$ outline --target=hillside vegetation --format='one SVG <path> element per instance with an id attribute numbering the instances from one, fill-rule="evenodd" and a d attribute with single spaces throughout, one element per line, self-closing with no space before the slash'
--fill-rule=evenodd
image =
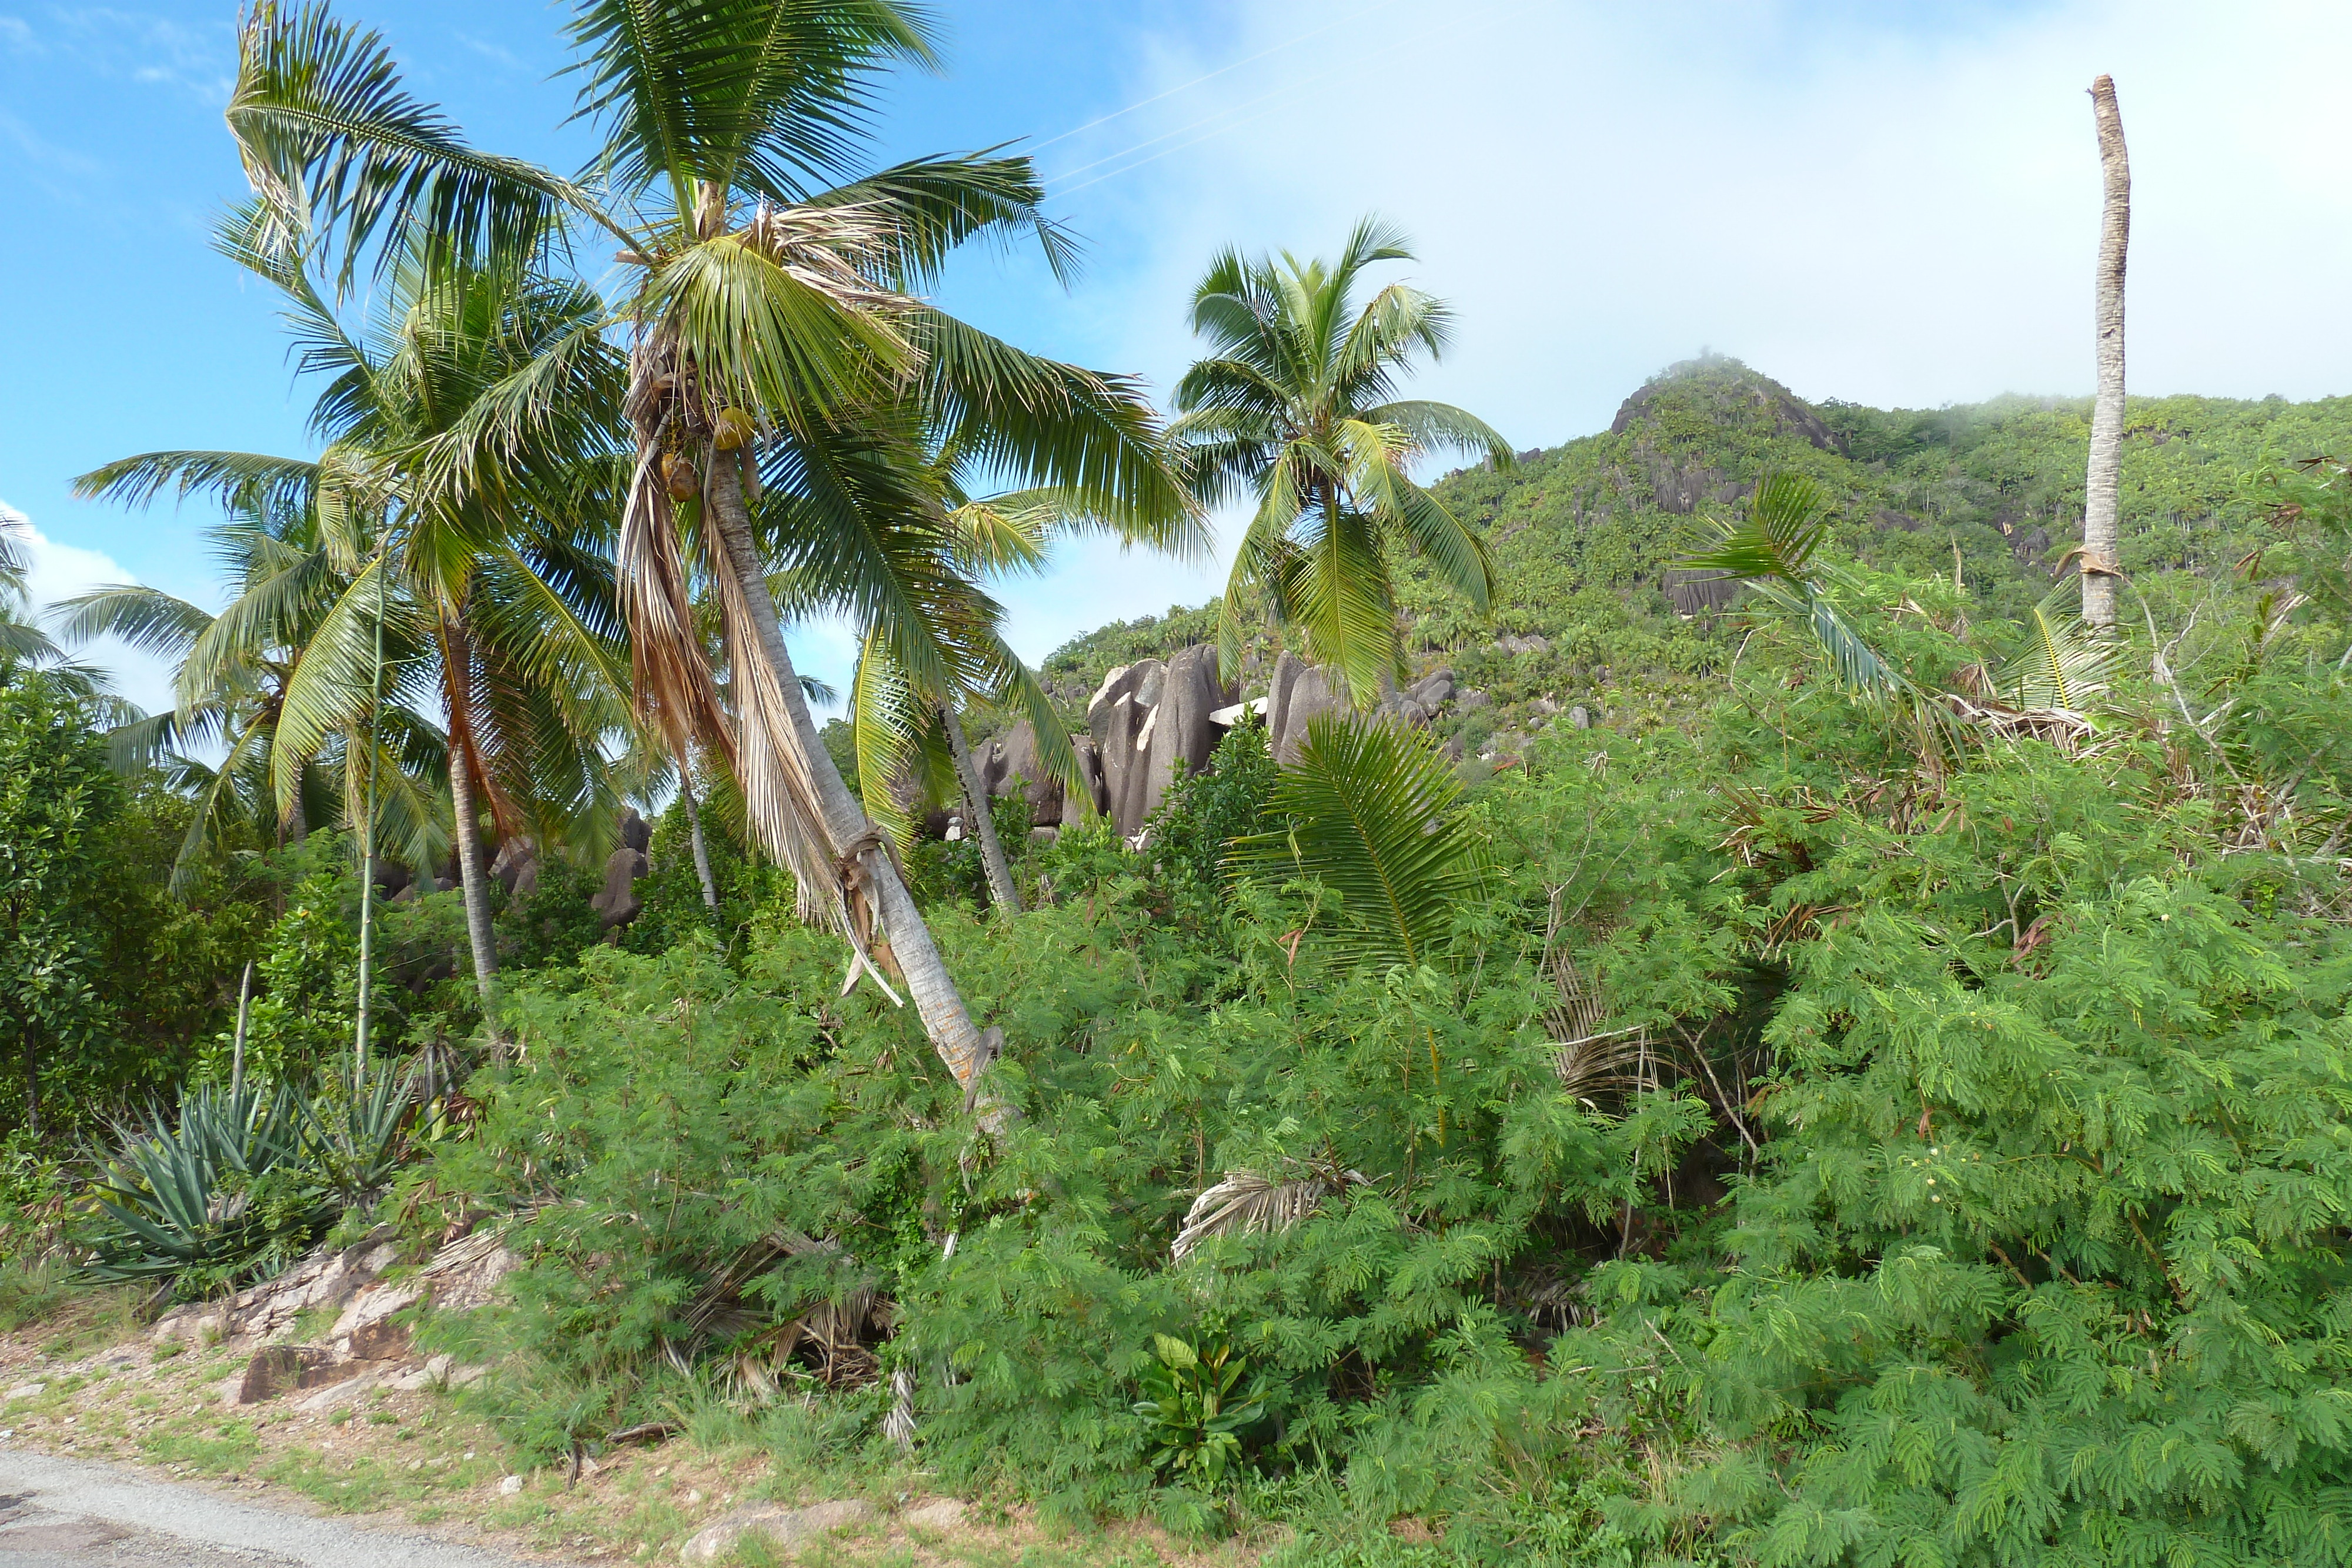
<path id="1" fill-rule="evenodd" d="M 1813 406 L 1738 361 L 1717 358 L 1675 365 L 1627 398 L 1608 431 L 1523 455 L 1512 468 L 1455 471 L 1434 490 L 1484 531 L 1495 553 L 1498 592 L 1488 621 L 1407 566 L 1399 569 L 1410 646 L 1422 667 L 1447 664 L 1496 698 L 1496 707 L 1454 720 L 1475 755 L 1494 733 L 1522 734 L 1543 720 L 1528 705 L 1548 695 L 1561 708 L 1580 701 L 1629 723 L 1653 723 L 1728 664 L 1743 628 L 1702 611 L 1728 602 L 1728 585 L 1674 600 L 1672 563 L 1767 470 L 1811 476 L 1830 497 L 1839 546 L 1858 560 L 1895 574 L 1951 576 L 1957 564 L 1979 616 L 2014 622 L 2048 591 L 2053 569 L 2079 537 L 2091 401 L 2011 397 L 1930 411 L 1881 410 L 1835 401 Z M 2278 536 L 2267 526 L 2268 475 L 2298 459 L 2352 451 L 2352 398 L 2250 402 L 2178 396 L 2129 402 L 2123 474 L 2124 570 L 2158 601 L 2200 590 L 2166 585 L 2168 573 L 2221 573 Z M 1042 666 L 1060 698 L 1081 705 L 1107 668 L 1215 638 L 1214 605 L 1101 627 L 1055 650 Z M 1542 639 L 1540 650 L 1498 646 L 1504 637 Z"/>

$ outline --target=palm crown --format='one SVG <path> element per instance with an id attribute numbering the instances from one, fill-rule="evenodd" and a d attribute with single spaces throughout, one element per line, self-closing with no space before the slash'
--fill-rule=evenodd
<path id="1" fill-rule="evenodd" d="M 1223 643 L 1229 669 L 1239 654 L 1243 602 L 1262 594 L 1276 619 L 1302 632 L 1309 654 L 1332 669 L 1360 704 L 1368 704 L 1402 664 L 1388 554 L 1400 549 L 1417 555 L 1483 612 L 1493 591 L 1492 564 L 1483 541 L 1409 473 L 1415 461 L 1440 449 L 1469 450 L 1507 465 L 1512 455 L 1499 434 L 1454 405 L 1397 398 L 1398 382 L 1419 353 L 1440 354 L 1451 319 L 1442 302 L 1402 283 L 1390 283 L 1358 308 L 1354 291 L 1368 267 L 1412 256 L 1398 231 L 1368 217 L 1353 230 L 1337 262 L 1246 257 L 1230 249 L 1215 258 L 1193 295 L 1192 325 L 1213 350 L 1178 382 L 1172 435 L 1182 446 L 1196 492 L 1210 506 L 1243 498 L 1254 505 L 1224 600 Z"/>
<path id="2" fill-rule="evenodd" d="M 352 277 L 413 228 L 431 234 L 450 265 L 510 270 L 543 261 L 557 239 L 595 230 L 616 240 L 632 277 L 616 322 L 630 343 L 624 433 L 635 446 L 615 549 L 620 607 L 630 630 L 639 716 L 682 757 L 702 745 L 733 766 L 754 839 L 794 872 L 805 914 L 830 918 L 850 939 L 864 967 L 879 915 L 933 1039 L 961 1079 L 978 1069 L 977 1035 L 894 868 L 820 744 L 784 644 L 768 573 L 781 566 L 889 642 L 895 662 L 928 691 L 955 691 L 953 642 L 931 634 L 970 584 L 930 569 L 954 559 L 940 494 L 922 476 L 923 435 L 943 425 L 1014 484 L 1054 483 L 1143 538 L 1182 532 L 1192 517 L 1150 411 L 1130 384 L 1027 355 L 923 304 L 913 295 L 956 246 L 982 233 L 1032 235 L 1058 270 L 1072 259 L 1025 159 L 985 154 L 926 159 L 859 174 L 875 83 L 887 68 L 931 57 L 917 15 L 887 0 L 580 0 L 573 16 L 579 117 L 598 127 L 602 146 L 577 180 L 469 148 L 439 110 L 408 95 L 382 40 L 311 5 L 296 11 L 262 0 L 249 13 L 228 117 L 256 192 L 272 220 Z M 516 378 L 454 471 L 521 449 L 548 416 L 527 375 Z M 695 622 L 698 590 L 718 600 L 733 703 L 723 706 Z"/>

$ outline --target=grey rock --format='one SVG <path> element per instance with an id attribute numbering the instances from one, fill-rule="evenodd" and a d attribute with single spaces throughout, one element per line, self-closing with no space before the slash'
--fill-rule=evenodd
<path id="1" fill-rule="evenodd" d="M 1549 695 L 1542 695 L 1534 699 L 1529 705 L 1530 713 L 1537 716 L 1549 716 L 1559 712 L 1559 705 Z"/>
<path id="2" fill-rule="evenodd" d="M 1455 699 L 1457 707 L 1464 713 L 1478 711 L 1492 706 L 1492 700 L 1489 695 L 1482 689 L 1465 687 L 1459 690 Z"/>
<path id="3" fill-rule="evenodd" d="M 1057 841 L 1060 830 L 1055 825 L 1041 825 L 1031 828 L 1029 836 L 1033 841 L 1042 844 L 1051 844 Z"/>
<path id="4" fill-rule="evenodd" d="M 499 878 L 509 898 L 526 898 L 535 892 L 539 875 L 539 855 L 535 841 L 529 835 L 519 834 L 501 842 L 491 866 L 491 874 Z"/>
<path id="5" fill-rule="evenodd" d="M 1150 674 L 1155 688 L 1164 677 L 1164 670 L 1155 659 L 1110 670 L 1087 708 L 1087 723 L 1099 767 L 1102 810 L 1119 823 L 1122 836 L 1131 836 L 1140 820 L 1141 779 L 1146 769 L 1138 763 L 1139 741 L 1151 715 L 1149 705 L 1140 699 Z"/>
<path id="6" fill-rule="evenodd" d="M 747 1536 L 758 1536 L 772 1547 L 787 1552 L 800 1544 L 834 1532 L 871 1523 L 878 1517 L 874 1506 L 859 1500 L 846 1500 L 795 1508 L 760 1503 L 734 1509 L 688 1539 L 680 1548 L 680 1558 L 692 1563 L 717 1561 L 735 1550 Z"/>
<path id="7" fill-rule="evenodd" d="M 1029 804 L 1033 825 L 1056 825 L 1064 820 L 1065 790 L 1063 781 L 1047 769 L 1040 754 L 1035 728 L 1024 718 L 990 747 L 982 772 L 991 796 L 1009 798 L 1018 792 Z"/>
<path id="8" fill-rule="evenodd" d="M 397 862 L 374 858 L 370 863 L 378 893 L 388 899 L 396 898 L 401 892 L 414 885 L 415 878 L 408 868 Z"/>
<path id="9" fill-rule="evenodd" d="M 625 809 L 620 820 L 619 828 L 620 841 L 625 847 L 640 852 L 649 851 L 652 829 L 634 806 Z"/>
<path id="10" fill-rule="evenodd" d="M 1574 705 L 1568 710 L 1567 720 L 1571 727 L 1578 730 L 1591 729 L 1594 721 L 1594 716 L 1584 705 Z"/>
<path id="11" fill-rule="evenodd" d="M 1124 837 L 1134 838 L 1176 777 L 1189 776 L 1205 768 L 1221 733 L 1210 716 L 1230 701 L 1230 691 L 1219 681 L 1215 648 L 1202 643 L 1181 651 L 1167 663 L 1152 659 L 1112 671 L 1088 707 L 1088 728 L 1096 747 L 1103 786 L 1104 806 Z"/>
<path id="12" fill-rule="evenodd" d="M 1662 575 L 1661 583 L 1676 613 L 1685 617 L 1717 612 L 1728 607 L 1742 587 L 1739 580 L 1717 573 L 1670 567 Z"/>
<path id="13" fill-rule="evenodd" d="M 908 1529 L 940 1532 L 954 1530 L 963 1523 L 969 1506 L 961 1500 L 953 1498 L 939 1498 L 908 1508 L 899 1517 L 900 1522 Z"/>
<path id="14" fill-rule="evenodd" d="M 591 907 L 599 914 L 603 928 L 609 932 L 632 921 L 643 911 L 643 901 L 634 891 L 635 881 L 647 873 L 650 865 L 645 851 L 624 842 L 608 857 L 601 891 L 590 899 Z"/>
<path id="15" fill-rule="evenodd" d="M 1285 650 L 1276 659 L 1268 692 L 1267 735 L 1275 761 L 1285 766 L 1296 764 L 1310 720 L 1321 715 L 1339 711 L 1346 706 L 1333 689 L 1324 671 Z"/>
<path id="16" fill-rule="evenodd" d="M 1406 695 L 1427 709 L 1433 711 L 1448 701 L 1454 695 L 1456 680 L 1454 671 L 1449 668 L 1436 671 L 1415 682 L 1406 689 Z"/>

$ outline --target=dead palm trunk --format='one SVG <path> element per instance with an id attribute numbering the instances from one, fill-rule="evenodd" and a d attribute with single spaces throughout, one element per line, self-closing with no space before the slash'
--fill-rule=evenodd
<path id="1" fill-rule="evenodd" d="M 701 820 L 689 769 L 681 758 L 680 767 L 681 797 L 688 814 L 693 858 L 706 907 L 715 912 L 719 904 L 707 852 Z"/>
<path id="2" fill-rule="evenodd" d="M 1016 886 L 994 824 L 990 796 L 979 776 L 961 721 L 951 702 L 940 706 L 954 764 L 965 802 L 965 815 L 979 843 L 992 902 L 1002 915 L 1010 916 L 1022 913 Z"/>
<path id="3" fill-rule="evenodd" d="M 745 629 L 760 648 L 779 689 L 772 695 L 789 717 L 818 795 L 825 831 L 834 845 L 845 847 L 864 886 L 873 894 L 894 957 L 933 1047 L 968 1094 L 987 1061 L 975 1027 L 915 904 L 882 841 L 824 747 L 786 647 L 748 510 L 737 461 L 713 461 L 705 483 L 706 520 L 720 544 L 751 624 Z M 1011 1119 L 1011 1109 L 983 1094 L 976 1102 L 983 1125 L 994 1131 Z M 754 672 L 739 672 L 738 679 L 757 678 Z M 740 706 L 747 712 L 755 705 L 748 698 Z"/>
<path id="4" fill-rule="evenodd" d="M 450 723 L 449 769 L 456 841 L 471 955 L 484 1017 L 496 1037 L 497 953 L 473 784 L 476 752 L 467 681 L 471 665 L 469 640 L 462 623 L 453 619 L 444 624 L 444 656 Z"/>
<path id="5" fill-rule="evenodd" d="M 2129 222 L 2130 178 L 2126 143 L 2112 78 L 2103 74 L 2091 86 L 2104 183 L 2104 213 L 2097 267 L 2095 312 L 2097 382 L 2090 440 L 2081 568 L 2083 618 L 2094 628 L 2112 628 L 2116 619 L 2120 462 L 2125 413 L 2125 283 Z"/>

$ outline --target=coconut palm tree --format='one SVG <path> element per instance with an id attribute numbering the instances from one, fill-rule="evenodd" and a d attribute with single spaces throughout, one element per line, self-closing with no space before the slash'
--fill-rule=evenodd
<path id="1" fill-rule="evenodd" d="M 1401 282 L 1389 284 L 1359 307 L 1354 293 L 1367 267 L 1412 256 L 1399 231 L 1369 217 L 1352 231 L 1336 264 L 1284 256 L 1253 259 L 1229 249 L 1214 258 L 1193 295 L 1192 326 L 1213 348 L 1177 384 L 1172 437 L 1184 448 L 1198 496 L 1208 506 L 1244 499 L 1254 507 L 1224 595 L 1221 644 L 1227 668 L 1238 667 L 1244 604 L 1262 595 L 1275 620 L 1301 632 L 1307 651 L 1364 706 L 1403 670 L 1389 561 L 1391 551 L 1415 554 L 1483 613 L 1493 591 L 1492 564 L 1481 538 L 1410 475 L 1414 463 L 1440 450 L 1464 450 L 1507 465 L 1512 453 L 1499 434 L 1454 405 L 1396 398 L 1399 380 L 1419 353 L 1441 354 L 1452 319 L 1442 302 Z"/>
<path id="2" fill-rule="evenodd" d="M 177 666 L 174 708 L 118 726 L 110 735 L 116 767 L 125 772 L 152 766 L 193 799 L 195 809 L 173 867 L 171 888 L 184 890 L 218 834 L 239 824 L 283 843 L 333 816 L 332 768 L 306 764 L 288 809 L 281 815 L 270 777 L 277 723 L 289 681 L 314 625 L 342 590 L 309 514 L 238 517 L 211 530 L 214 548 L 237 596 L 219 616 L 155 588 L 135 584 L 106 585 L 59 603 L 50 613 L 60 638 L 76 643 L 109 635 Z M 434 728 L 419 713 L 396 706 L 390 716 L 394 727 L 429 750 Z M 417 822 L 406 821 L 394 838 L 415 841 Z M 398 814 L 405 797 L 395 792 L 386 809 Z M 216 750 L 224 755 L 210 764 L 201 755 Z"/>
<path id="3" fill-rule="evenodd" d="M 624 723 L 625 656 L 613 612 L 609 551 L 583 500 L 618 471 L 578 438 L 618 405 L 620 361 L 601 344 L 602 304 L 588 289 L 536 275 L 438 264 L 430 237 L 414 230 L 381 304 L 357 326 L 338 316 L 257 208 L 225 225 L 220 248 L 284 292 L 302 369 L 330 377 L 311 418 L 327 448 L 315 462 L 204 451 L 152 453 L 110 465 L 80 480 L 81 492 L 143 504 L 167 488 L 211 491 L 236 507 L 306 518 L 310 550 L 277 560 L 217 623 L 189 638 L 180 697 L 184 720 L 286 649 L 284 677 L 263 697 L 267 751 L 280 814 L 291 811 L 310 760 L 340 741 L 345 755 L 367 757 L 383 696 L 389 695 L 400 755 L 346 769 L 346 821 L 374 820 L 356 792 L 375 791 L 386 810 L 411 821 L 411 854 L 428 861 L 436 846 L 416 826 L 436 818 L 401 762 L 435 751 L 446 773 L 477 983 L 489 1008 L 497 966 L 478 801 L 502 834 L 562 832 L 610 809 L 601 742 Z M 537 427 L 563 440 L 559 450 L 522 449 L 523 464 L 465 449 L 482 399 L 503 392 L 526 367 L 558 409 Z M 115 595 L 91 614 L 150 618 L 157 637 L 193 631 L 187 616 L 147 598 Z M 419 747 L 411 715 L 435 705 L 446 721 L 440 745 Z M 379 685 L 377 632 L 383 631 L 392 685 Z"/>
<path id="4" fill-rule="evenodd" d="M 601 132 L 590 178 L 577 181 L 467 147 L 439 110 L 408 95 L 381 39 L 314 6 L 289 12 L 266 1 L 249 11 L 228 118 L 254 185 L 279 223 L 333 251 L 348 278 L 406 225 L 425 225 L 459 262 L 528 251 L 554 217 L 614 238 L 630 277 L 622 313 L 631 343 L 627 421 L 636 454 L 618 547 L 621 603 L 632 631 L 636 700 L 679 756 L 706 744 L 733 766 L 757 842 L 795 873 L 804 915 L 831 922 L 852 944 L 851 974 L 901 972 L 936 1050 L 967 1086 L 984 1062 L 978 1032 L 877 831 L 823 749 L 785 644 L 768 572 L 788 566 L 824 584 L 829 602 L 888 632 L 909 674 L 945 687 L 944 648 L 928 633 L 927 601 L 886 562 L 883 535 L 946 528 L 923 484 L 905 407 L 949 408 L 1006 471 L 1051 476 L 1108 505 L 1181 518 L 1185 507 L 1149 410 L 1129 384 L 1025 355 L 915 298 L 953 249 L 978 235 L 1032 235 L 1057 269 L 1070 262 L 1068 243 L 1038 212 L 1042 194 L 1024 158 L 937 157 L 859 174 L 876 84 L 889 67 L 934 59 L 923 24 L 890 0 L 710 0 L 658 8 L 625 0 L 580 0 L 572 16 L 582 118 Z M 719 591 L 738 701 L 728 714 L 691 625 L 697 570 Z M 499 428 L 520 442 L 540 415 L 528 386 L 519 382 Z"/>

